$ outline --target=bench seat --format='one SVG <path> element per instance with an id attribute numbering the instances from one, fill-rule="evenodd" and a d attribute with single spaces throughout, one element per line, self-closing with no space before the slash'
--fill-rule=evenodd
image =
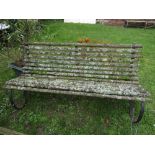
<path id="1" fill-rule="evenodd" d="M 138 84 L 124 83 L 124 81 L 118 83 L 108 82 L 88 81 L 84 80 L 66 79 L 55 77 L 45 78 L 29 76 L 30 75 L 24 75 L 8 81 L 7 82 L 5 86 L 8 89 L 15 89 L 31 91 L 35 91 L 57 93 L 69 94 L 80 95 L 90 96 L 103 97 L 115 98 L 120 99 L 135 100 L 144 101 L 146 100 L 147 92 L 145 92 L 143 88 L 139 85 Z"/>

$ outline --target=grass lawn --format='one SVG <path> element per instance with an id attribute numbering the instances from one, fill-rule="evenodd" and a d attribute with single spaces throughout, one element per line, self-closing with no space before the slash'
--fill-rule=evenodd
<path id="1" fill-rule="evenodd" d="M 31 38 L 31 41 L 54 42 L 76 42 L 81 38 L 88 38 L 95 42 L 97 41 L 103 43 L 124 43 L 130 44 L 135 43 L 142 44 L 143 46 L 142 54 L 143 56 L 140 62 L 140 70 L 139 75 L 142 86 L 151 93 L 151 101 L 146 104 L 145 114 L 139 126 L 135 126 L 134 130 L 131 131 L 130 121 L 128 113 L 128 101 L 113 100 L 87 97 L 54 94 L 32 93 L 30 101 L 23 110 L 19 111 L 14 110 L 8 103 L 8 99 L 2 87 L 6 81 L 16 76 L 14 75 L 12 70 L 7 67 L 8 63 L 12 62 L 11 58 L 8 58 L 8 54 L 11 56 L 18 54 L 18 48 L 14 49 L 0 51 L 0 125 L 26 134 L 155 134 L 155 29 L 149 29 L 129 28 L 106 26 L 100 25 L 60 23 L 54 23 L 46 22 L 42 31 Z"/>

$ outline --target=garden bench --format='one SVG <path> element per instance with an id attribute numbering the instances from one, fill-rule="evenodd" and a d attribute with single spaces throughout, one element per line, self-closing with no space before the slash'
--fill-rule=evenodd
<path id="1" fill-rule="evenodd" d="M 23 45 L 24 52 L 24 56 L 23 58 L 25 66 L 23 68 L 24 71 L 21 76 L 15 78 L 6 82 L 5 88 L 9 90 L 10 101 L 12 105 L 16 108 L 15 98 L 13 94 L 14 90 L 19 90 L 23 92 L 23 95 L 30 91 L 52 93 L 89 96 L 105 98 L 128 100 L 130 104 L 130 115 L 132 123 L 136 123 L 140 121 L 143 115 L 144 111 L 144 103 L 148 98 L 148 94 L 140 85 L 138 79 L 138 61 L 140 57 L 140 51 L 141 45 L 119 45 L 101 44 L 79 43 L 27 43 Z M 138 116 L 135 120 L 134 113 L 135 105 L 135 101 L 139 101 L 141 108 Z M 26 103 L 26 97 L 25 100 Z"/>
<path id="2" fill-rule="evenodd" d="M 134 20 L 128 19 L 130 20 L 125 20 L 125 27 L 137 27 L 148 28 L 155 27 L 155 21 L 151 20 Z"/>

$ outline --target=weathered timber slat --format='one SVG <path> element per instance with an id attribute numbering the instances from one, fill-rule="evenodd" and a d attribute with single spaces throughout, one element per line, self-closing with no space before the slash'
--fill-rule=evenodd
<path id="1" fill-rule="evenodd" d="M 139 55 L 140 50 L 138 49 L 118 49 L 102 48 L 96 48 L 92 47 L 94 48 L 89 47 L 85 48 L 83 47 L 79 48 L 69 47 L 50 47 L 34 46 L 33 48 L 29 47 L 27 48 L 26 53 L 40 53 L 44 54 L 51 53 L 57 53 L 62 54 L 60 53 L 67 54 L 74 54 L 72 55 L 80 53 L 86 53 L 91 55 L 92 54 L 98 53 L 100 54 L 109 53 L 113 54 L 115 53 L 120 54 L 124 53 L 122 54 L 130 54 L 130 53 Z"/>
<path id="2" fill-rule="evenodd" d="M 81 73 L 86 74 L 84 73 L 88 74 L 89 72 L 89 74 L 104 75 L 111 75 L 126 76 L 126 75 L 133 76 L 137 76 L 137 75 L 136 73 L 128 72 L 126 74 L 126 72 L 110 71 L 102 71 L 86 70 L 77 70 L 69 69 L 55 68 L 51 68 L 35 67 L 23 67 L 24 70 L 41 71 L 57 72 L 72 73 Z"/>
<path id="3" fill-rule="evenodd" d="M 29 56 L 25 59 L 33 60 L 34 57 L 36 58 L 34 60 L 38 60 L 43 61 L 41 60 L 46 61 L 46 60 L 61 61 L 71 61 L 69 60 L 73 61 L 78 62 L 76 61 L 85 62 L 96 62 L 97 65 L 100 61 L 102 63 L 106 62 L 111 63 L 111 62 L 116 63 L 127 64 L 132 63 L 136 64 L 136 61 L 139 61 L 136 59 L 130 59 L 124 58 L 126 59 L 116 58 L 118 57 L 114 58 L 108 58 L 110 57 L 101 58 L 97 57 L 99 58 L 82 58 L 76 57 L 78 58 L 70 57 L 66 57 L 60 56 L 62 57 L 52 56 L 53 57 L 48 56 L 44 57 L 40 56 L 41 57 L 34 56 Z"/>
<path id="4" fill-rule="evenodd" d="M 68 85 L 69 86 L 62 85 L 60 84 L 52 85 L 49 87 L 48 88 L 50 90 L 57 90 L 68 91 L 81 92 L 81 93 L 83 92 L 90 93 L 103 94 L 112 95 L 125 96 L 126 94 L 126 93 L 125 91 L 123 95 L 122 93 L 122 90 L 118 88 L 114 90 L 109 90 L 109 87 L 105 92 L 105 89 L 103 93 L 101 90 L 97 89 L 95 90 L 93 86 L 90 89 L 89 87 L 87 88 L 78 85 L 78 89 L 76 84 L 75 82 L 71 82 L 73 83 L 72 86 Z M 25 82 L 24 84 L 22 83 L 20 83 L 20 87 L 22 85 L 22 87 L 27 87 L 36 88 L 36 86 L 34 85 L 30 85 L 30 83 L 28 83 L 28 86 Z M 137 94 L 140 97 L 144 97 L 143 94 L 144 93 L 140 90 L 137 89 L 136 91 L 138 90 L 138 94 Z M 43 89 L 47 89 L 47 87 L 44 85 L 37 88 Z M 11 87 L 12 86 L 18 87 L 19 84 L 15 83 L 12 83 Z M 132 97 L 137 95 L 135 95 L 130 95 Z M 106 84 L 107 88 L 110 84 L 110 82 L 108 86 L 107 87 L 107 82 Z M 76 87 L 73 86 L 76 85 Z M 129 85 L 126 86 L 129 87 Z M 127 93 L 129 93 L 128 91 Z M 134 93 L 136 94 L 136 92 Z"/>
<path id="5" fill-rule="evenodd" d="M 25 54 L 25 55 L 28 54 L 44 55 L 66 55 L 66 56 L 70 55 L 68 56 L 72 55 L 76 56 L 84 54 L 87 56 L 104 56 L 104 54 L 109 54 L 114 55 L 112 54 L 117 55 L 115 54 L 119 55 L 123 54 L 124 55 L 129 55 L 133 54 L 139 56 L 140 56 L 139 50 L 135 50 L 137 51 L 130 49 L 132 50 L 124 50 L 126 51 L 120 50 L 105 50 L 107 49 L 101 50 L 98 49 L 94 50 L 89 50 L 88 52 L 87 48 L 85 51 L 84 49 L 79 51 L 75 50 L 71 50 L 69 51 L 65 49 L 66 50 L 48 50 L 44 49 L 39 50 L 35 49 L 37 50 L 27 50 Z"/>
<path id="6" fill-rule="evenodd" d="M 113 94 L 118 94 L 118 95 L 122 94 L 122 90 L 123 92 L 124 96 L 126 93 L 132 95 L 130 96 L 142 95 L 140 94 L 144 91 L 138 86 L 134 86 L 127 84 L 129 85 L 122 83 L 118 84 L 114 83 L 96 82 L 92 81 L 85 81 L 76 80 L 76 81 L 65 79 L 56 79 L 50 80 L 46 78 L 45 78 L 43 82 L 42 79 L 37 78 L 29 77 L 25 80 L 25 78 L 21 77 L 17 78 L 19 79 L 14 79 L 7 82 L 8 85 L 11 81 L 11 84 L 16 86 L 20 85 L 21 86 L 36 87 L 36 85 L 40 87 L 41 88 L 47 88 L 48 86 L 48 89 L 58 89 L 69 90 L 80 91 L 104 93 L 109 94 L 109 93 L 115 95 Z"/>
<path id="7" fill-rule="evenodd" d="M 117 83 L 121 83 L 130 84 L 137 85 L 140 83 L 136 80 L 137 81 L 128 81 L 113 79 L 115 80 L 109 79 L 102 79 L 96 78 L 90 77 L 92 78 L 86 77 L 80 77 L 76 78 L 78 77 L 68 76 L 62 76 L 64 77 L 59 76 L 45 75 L 33 74 L 34 79 L 35 78 L 38 78 L 45 79 L 45 78 L 50 80 L 53 79 L 66 79 L 75 81 L 76 80 L 89 81 L 104 82 Z M 24 78 L 28 78 L 32 76 L 32 74 L 30 74 L 26 73 L 28 74 L 24 74 L 20 77 L 24 76 Z"/>
<path id="8" fill-rule="evenodd" d="M 27 58 L 32 58 L 34 57 L 38 59 L 47 59 L 62 60 L 64 59 L 69 60 L 79 60 L 84 61 L 82 60 L 97 61 L 109 60 L 112 59 L 110 60 L 117 59 L 121 59 L 123 61 L 128 60 L 129 57 L 130 59 L 130 60 L 135 58 L 139 58 L 139 56 L 131 55 L 116 55 L 106 54 L 103 56 L 99 56 L 95 57 L 83 55 L 79 56 L 73 56 L 57 55 L 34 55 L 31 54 L 27 55 Z"/>
<path id="9" fill-rule="evenodd" d="M 142 48 L 142 45 L 136 44 L 131 44 L 133 45 L 129 44 L 104 44 L 88 43 L 51 43 L 45 42 L 47 43 L 43 42 L 42 43 L 40 42 L 34 42 L 32 43 L 23 43 L 24 46 L 36 45 L 43 46 L 72 46 L 87 47 L 104 47 L 111 48 L 109 47 L 114 48 Z"/>
<path id="10" fill-rule="evenodd" d="M 107 98 L 120 99 L 138 101 L 145 101 L 148 99 L 144 97 L 140 97 L 136 96 L 138 97 L 125 96 L 111 95 L 101 94 L 93 93 L 79 92 L 69 91 L 55 90 L 43 89 L 35 88 L 27 87 L 23 87 L 19 86 L 19 87 L 9 85 L 5 87 L 7 88 L 5 89 L 16 89 L 20 90 L 33 91 L 39 92 L 52 93 L 61 94 L 76 95 L 94 97 Z"/>
<path id="11" fill-rule="evenodd" d="M 94 48 L 90 47 L 61 47 L 45 46 L 32 46 L 34 47 L 28 46 L 30 47 L 26 47 L 27 51 L 27 53 L 29 53 L 33 52 L 40 53 L 40 52 L 45 54 L 46 53 L 53 52 L 66 53 L 70 53 L 74 52 L 78 53 L 80 52 L 84 53 L 82 52 L 87 52 L 89 54 L 98 52 L 96 53 L 122 53 L 126 54 L 129 53 L 133 53 L 137 54 L 141 51 L 138 49 L 131 49 L 133 48 L 128 49 L 124 49 L 110 48 L 103 48 L 95 47 L 97 48 L 93 47 Z"/>
<path id="12" fill-rule="evenodd" d="M 83 61 L 77 61 L 69 60 L 71 61 L 63 60 L 53 60 L 45 59 L 47 60 L 41 59 L 43 60 L 38 60 L 34 58 L 29 59 L 25 58 L 24 61 L 27 63 L 39 63 L 52 64 L 50 63 L 65 65 L 78 65 L 76 66 L 80 65 L 95 66 L 102 66 L 102 67 L 106 66 L 110 66 L 125 67 L 129 68 L 134 67 L 138 67 L 138 64 L 129 64 L 131 65 L 127 64 L 117 63 L 106 62 L 102 63 L 104 62 L 96 62 L 98 63 L 89 61 L 86 62 L 86 61 L 81 62 Z"/>
<path id="13" fill-rule="evenodd" d="M 138 80 L 138 77 L 133 76 L 129 77 L 131 76 L 127 77 L 125 74 L 125 76 L 121 75 L 123 76 L 113 75 L 98 75 L 90 74 L 74 73 L 69 73 L 61 72 L 63 73 L 59 72 L 53 72 L 43 71 L 39 71 L 35 70 L 37 71 L 25 70 L 27 71 L 23 71 L 26 73 L 37 74 L 49 75 L 58 76 L 67 76 L 82 77 L 86 77 L 84 76 L 88 77 L 99 78 L 114 79 L 118 79 L 131 80 Z"/>
<path id="14" fill-rule="evenodd" d="M 125 51 L 121 50 L 108 50 L 106 49 L 102 50 L 104 49 L 100 50 L 99 49 L 93 50 L 95 49 L 91 50 L 87 50 L 89 49 L 85 50 L 84 49 L 82 50 L 73 50 L 69 51 L 65 49 L 66 50 L 44 50 L 46 49 L 42 50 L 37 49 L 35 50 L 27 50 L 25 54 L 29 54 L 44 55 L 66 55 L 66 56 L 70 55 L 68 56 L 72 55 L 76 56 L 85 54 L 87 56 L 103 56 L 108 54 L 111 55 L 129 55 L 133 54 L 139 56 L 140 56 L 140 54 L 139 50 L 136 51 L 131 49 L 131 50 L 126 51 L 125 49 Z"/>
<path id="15" fill-rule="evenodd" d="M 88 66 L 81 66 L 83 65 L 79 66 L 81 65 L 76 66 L 70 65 L 71 66 L 67 65 L 63 65 L 53 64 L 49 64 L 33 63 L 27 63 L 26 62 L 25 67 L 37 67 L 35 68 L 39 67 L 46 68 L 52 68 L 50 69 L 54 68 L 54 69 L 56 68 L 60 69 L 58 68 L 65 69 L 71 69 L 75 70 L 73 69 L 83 70 L 87 70 L 102 71 L 115 71 L 126 72 L 130 72 L 128 73 L 132 72 L 136 72 L 138 71 L 137 68 L 128 68 L 112 67 L 104 67 Z"/>

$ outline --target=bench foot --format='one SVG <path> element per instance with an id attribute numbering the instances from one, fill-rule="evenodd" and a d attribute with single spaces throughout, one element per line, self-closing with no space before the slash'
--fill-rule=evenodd
<path id="1" fill-rule="evenodd" d="M 141 102 L 140 106 L 140 110 L 137 118 L 136 119 L 134 114 L 135 112 L 135 103 L 131 102 L 130 103 L 130 115 L 131 123 L 134 124 L 139 123 L 141 120 L 143 116 L 144 112 L 144 102 Z"/>
<path id="2" fill-rule="evenodd" d="M 9 99 L 9 100 L 11 104 L 15 109 L 19 110 L 23 108 L 24 108 L 24 107 L 27 102 L 28 98 L 27 94 L 29 93 L 26 91 L 22 91 L 10 90 L 8 91 Z"/>

